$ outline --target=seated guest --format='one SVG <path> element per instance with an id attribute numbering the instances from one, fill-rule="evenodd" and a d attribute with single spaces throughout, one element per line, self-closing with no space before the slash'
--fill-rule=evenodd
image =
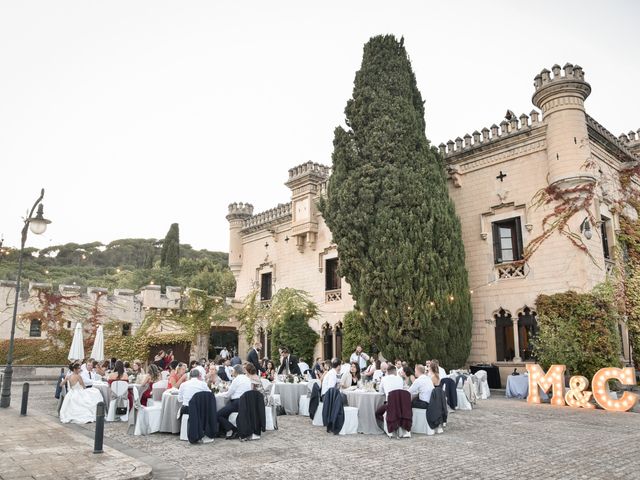
<path id="1" fill-rule="evenodd" d="M 244 366 L 245 371 L 247 376 L 251 382 L 252 389 L 261 392 L 265 398 L 265 405 L 267 400 L 267 393 L 265 390 L 260 377 L 257 373 L 256 367 L 250 362 L 246 362 Z"/>
<path id="2" fill-rule="evenodd" d="M 388 366 L 387 362 L 381 362 L 380 361 L 379 366 L 374 373 L 373 377 L 373 381 L 380 381 L 386 374 L 388 367 Z M 378 367 L 378 362 L 377 365 Z"/>
<path id="3" fill-rule="evenodd" d="M 118 359 L 115 363 L 113 372 L 107 377 L 107 381 L 110 386 L 114 381 L 123 381 L 128 382 L 128 376 L 125 371 L 123 362 Z M 129 408 L 131 409 L 133 406 L 133 394 L 131 389 L 129 389 L 128 392 Z"/>
<path id="4" fill-rule="evenodd" d="M 93 383 L 94 374 L 93 369 L 94 359 L 90 358 L 81 366 L 80 374 L 82 378 L 85 388 L 91 387 Z"/>
<path id="5" fill-rule="evenodd" d="M 408 387 L 412 385 L 413 381 L 415 381 L 415 376 L 414 376 L 412 371 L 411 370 L 408 366 L 403 366 L 401 370 L 398 372 L 402 379 L 403 377 L 404 385 Z"/>
<path id="6" fill-rule="evenodd" d="M 234 377 L 227 393 L 230 402 L 217 412 L 218 421 L 222 432 L 226 432 L 226 439 L 235 439 L 239 438 L 237 429 L 228 419 L 231 413 L 238 412 L 239 400 L 242 394 L 252 389 L 251 381 L 244 373 L 244 368 L 240 365 L 233 366 L 233 373 Z"/>
<path id="7" fill-rule="evenodd" d="M 391 365 L 387 367 L 387 374 L 381 379 L 380 384 L 379 392 L 385 394 L 385 402 L 376 411 L 375 415 L 377 420 L 381 422 L 383 421 L 383 416 L 387 409 L 387 402 L 388 396 L 391 391 L 403 389 L 404 385 L 402 378 L 397 375 L 395 366 Z"/>
<path id="8" fill-rule="evenodd" d="M 227 382 L 231 380 L 227 374 L 227 371 L 225 365 L 225 363 L 229 361 L 222 358 L 221 357 L 218 363 L 218 375 L 221 380 Z"/>
<path id="9" fill-rule="evenodd" d="M 348 373 L 350 370 L 350 363 L 348 363 L 346 359 L 342 361 L 341 367 L 338 375 L 341 379 L 343 375 L 348 374 Z"/>
<path id="10" fill-rule="evenodd" d="M 446 372 L 441 366 L 440 368 L 439 362 L 437 359 L 429 360 L 428 360 L 425 365 L 425 366 L 429 375 L 432 370 L 430 367 L 432 363 L 433 364 L 435 365 L 435 368 L 438 372 L 439 378 L 443 378 L 447 376 Z"/>
<path id="11" fill-rule="evenodd" d="M 300 370 L 298 366 L 298 360 L 295 356 L 291 355 L 287 348 L 283 347 L 282 349 L 281 364 L 278 370 L 278 374 L 282 374 L 287 373 L 294 375 L 299 375 L 301 374 Z"/>
<path id="12" fill-rule="evenodd" d="M 147 373 L 148 373 L 143 384 L 141 385 L 146 385 L 147 387 L 143 392 L 140 399 L 140 403 L 147 407 L 148 399 L 152 397 L 152 393 L 153 384 L 158 381 L 162 380 L 161 372 L 160 368 L 153 362 L 148 368 Z"/>
<path id="13" fill-rule="evenodd" d="M 430 367 L 430 377 L 435 388 L 436 387 L 440 385 L 441 378 L 440 375 L 440 368 L 437 362 L 438 361 L 432 361 Z"/>
<path id="14" fill-rule="evenodd" d="M 144 372 L 142 366 L 142 362 L 137 359 L 133 361 L 132 366 L 131 373 L 127 376 L 129 376 L 129 382 L 134 383 L 140 385 L 144 383 L 145 378 L 146 374 Z"/>
<path id="15" fill-rule="evenodd" d="M 218 375 L 218 371 L 216 367 L 212 362 L 211 364 L 205 380 L 210 387 L 215 385 L 219 385 L 222 381 L 219 377 Z"/>
<path id="16" fill-rule="evenodd" d="M 359 381 L 360 381 L 361 377 L 359 366 L 358 362 L 351 362 L 350 367 L 350 371 L 342 376 L 340 380 L 340 385 L 342 389 L 349 388 L 353 386 L 357 386 Z"/>
<path id="17" fill-rule="evenodd" d="M 328 370 L 323 376 L 322 380 L 321 395 L 321 400 L 327 391 L 332 388 L 336 386 L 338 381 L 338 373 L 341 367 L 341 361 L 337 358 L 333 358 L 330 365 L 331 366 Z"/>
<path id="18" fill-rule="evenodd" d="M 273 362 L 269 359 L 266 363 L 266 367 L 264 372 L 263 374 L 264 378 L 265 378 L 271 382 L 275 381 L 276 371 L 275 366 Z"/>
<path id="19" fill-rule="evenodd" d="M 298 368 L 302 375 L 306 374 L 307 371 L 311 369 L 310 368 L 309 365 L 305 362 L 303 358 L 300 358 L 298 362 Z"/>
<path id="20" fill-rule="evenodd" d="M 363 378 L 367 380 L 373 380 L 373 376 L 375 372 L 375 371 L 379 369 L 379 361 L 372 357 L 370 357 L 369 360 L 369 364 L 364 372 L 361 373 Z"/>
<path id="21" fill-rule="evenodd" d="M 170 366 L 171 372 L 168 378 L 168 388 L 180 388 L 182 383 L 188 380 L 188 377 L 186 373 L 186 364 L 174 360 Z"/>
<path id="22" fill-rule="evenodd" d="M 67 382 L 69 387 L 61 407 L 59 416 L 62 423 L 86 423 L 95 421 L 96 415 L 96 405 L 104 400 L 101 394 L 97 389 L 86 389 L 80 374 L 81 367 L 79 363 L 75 363 L 69 366 L 71 374 L 61 382 Z"/>
<path id="23" fill-rule="evenodd" d="M 234 353 L 232 357 L 230 358 L 229 362 L 229 366 L 233 367 L 234 366 L 243 364 L 241 363 L 243 362 L 235 350 Z"/>
<path id="24" fill-rule="evenodd" d="M 173 350 L 169 350 L 168 352 L 163 359 L 163 370 L 167 370 L 172 362 L 175 360 L 173 352 Z"/>
<path id="25" fill-rule="evenodd" d="M 189 379 L 180 385 L 178 396 L 178 401 L 182 403 L 181 414 L 188 414 L 188 404 L 192 397 L 197 393 L 203 391 L 210 391 L 208 385 L 201 379 L 201 372 L 197 369 L 192 369 L 189 374 Z"/>
<path id="26" fill-rule="evenodd" d="M 128 361 L 124 361 L 123 363 L 125 371 L 129 376 L 131 373 L 130 363 Z"/>
<path id="27" fill-rule="evenodd" d="M 102 377 L 100 378 L 105 378 L 107 375 L 107 371 L 109 368 L 109 361 L 106 360 L 101 363 L 98 363 L 95 368 L 95 373 L 96 373 Z"/>
<path id="28" fill-rule="evenodd" d="M 206 375 L 206 372 L 203 366 L 199 364 L 197 360 L 192 360 L 190 363 L 189 370 L 197 369 L 200 373 L 200 378 L 204 379 Z"/>
<path id="29" fill-rule="evenodd" d="M 427 409 L 434 386 L 432 378 L 427 375 L 424 366 L 416 363 L 415 368 L 415 380 L 412 384 L 409 390 L 413 398 L 412 403 L 412 408 L 418 408 Z"/>

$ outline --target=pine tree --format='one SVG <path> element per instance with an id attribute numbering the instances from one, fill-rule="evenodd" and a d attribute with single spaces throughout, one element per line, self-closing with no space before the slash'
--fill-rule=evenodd
<path id="1" fill-rule="evenodd" d="M 161 254 L 161 267 L 169 267 L 173 273 L 177 272 L 179 265 L 180 255 L 179 232 L 179 224 L 173 223 L 165 237 L 162 247 Z"/>
<path id="2" fill-rule="evenodd" d="M 392 36 L 376 36 L 365 45 L 361 67 L 355 77 L 353 95 L 345 109 L 347 130 L 339 126 L 334 132 L 333 170 L 327 197 L 320 206 L 340 255 L 340 273 L 349 282 L 356 306 L 363 314 L 367 331 L 384 356 L 422 363 L 426 358 L 436 358 L 447 367 L 460 367 L 468 359 L 471 343 L 471 306 L 460 223 L 448 194 L 443 161 L 436 149 L 431 147 L 425 135 L 424 104 L 403 43 Z"/>

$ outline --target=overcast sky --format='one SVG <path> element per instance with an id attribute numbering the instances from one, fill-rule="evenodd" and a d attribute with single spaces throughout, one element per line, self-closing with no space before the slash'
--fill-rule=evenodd
<path id="1" fill-rule="evenodd" d="M 258 212 L 289 200 L 289 190 L 283 185 L 291 167 L 309 160 L 330 165 L 333 129 L 344 120 L 343 111 L 360 64 L 363 44 L 373 35 L 391 33 L 404 38 L 426 106 L 427 136 L 435 145 L 503 120 L 505 110 L 530 113 L 533 78 L 541 69 L 568 62 L 581 65 L 594 91 L 586 104 L 588 112 L 615 135 L 640 128 L 640 1 L 456 1 L 289 1 L 177 2 L 155 1 L 14 1 L 0 2 L 0 231 L 9 245 L 18 245 L 21 220 L 43 186 L 46 190 L 45 213 L 53 222 L 43 237 L 30 236 L 28 246 L 41 247 L 74 241 L 80 243 L 130 237 L 163 238 L 172 222 L 180 223 L 181 241 L 199 248 L 228 251 L 227 206 L 231 201 L 250 201 Z"/>

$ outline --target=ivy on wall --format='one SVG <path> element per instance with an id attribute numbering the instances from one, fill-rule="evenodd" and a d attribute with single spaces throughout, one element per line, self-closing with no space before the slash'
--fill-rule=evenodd
<path id="1" fill-rule="evenodd" d="M 67 358 L 68 352 L 68 347 L 58 347 L 54 345 L 46 339 L 26 339 L 20 338 L 14 340 L 14 352 L 13 365 L 67 365 L 69 362 Z M 6 364 L 9 345 L 9 340 L 0 340 L 0 362 Z"/>

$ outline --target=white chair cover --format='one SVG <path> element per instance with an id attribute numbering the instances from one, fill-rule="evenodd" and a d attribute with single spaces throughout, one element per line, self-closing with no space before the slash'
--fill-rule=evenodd
<path id="1" fill-rule="evenodd" d="M 188 421 L 189 415 L 187 414 L 183 414 L 182 417 L 181 421 L 180 436 L 180 440 L 183 441 L 188 441 Z"/>
<path id="2" fill-rule="evenodd" d="M 162 388 L 167 389 L 168 387 L 168 380 L 161 380 L 152 384 L 152 388 L 156 389 L 156 388 L 160 389 Z"/>
<path id="3" fill-rule="evenodd" d="M 323 403 L 319 401 L 318 407 L 314 416 L 312 423 L 313 426 L 323 426 L 322 412 L 323 410 Z"/>
<path id="4" fill-rule="evenodd" d="M 140 396 L 137 388 L 133 388 L 134 404 L 137 413 L 135 421 L 134 435 L 147 435 L 152 433 L 159 432 L 160 428 L 162 412 L 161 403 L 157 403 L 152 406 L 148 406 L 146 407 L 140 404 Z"/>
<path id="5" fill-rule="evenodd" d="M 166 370 L 164 370 L 161 372 L 161 376 L 162 380 L 167 381 L 168 381 L 169 375 L 170 377 L 170 372 Z"/>
<path id="6" fill-rule="evenodd" d="M 393 433 L 397 432 L 398 438 L 409 438 L 411 437 L 411 433 L 410 431 L 408 432 L 401 427 L 399 427 L 397 431 L 392 433 L 391 434 L 388 430 L 386 419 L 387 415 L 386 411 L 383 416 L 383 424 L 384 432 L 391 438 L 393 437 Z"/>
<path id="7" fill-rule="evenodd" d="M 276 409 L 275 404 L 271 406 L 265 406 L 265 411 L 266 427 L 265 427 L 267 431 L 272 431 L 277 429 L 277 422 Z"/>
<path id="8" fill-rule="evenodd" d="M 344 407 L 345 417 L 344 425 L 343 426 L 339 433 L 339 435 L 357 434 L 358 428 L 358 408 L 354 407 L 350 407 L 346 406 L 348 407 Z"/>
<path id="9" fill-rule="evenodd" d="M 431 429 L 427 421 L 426 416 L 426 409 L 412 408 L 413 415 L 411 432 L 416 433 L 429 435 L 435 435 L 435 430 Z"/>
<path id="10" fill-rule="evenodd" d="M 479 386 L 479 390 L 478 394 L 479 398 L 485 400 L 490 398 L 490 390 L 488 385 L 487 376 L 487 372 L 483 370 L 478 370 L 474 375 L 478 380 Z"/>
<path id="11" fill-rule="evenodd" d="M 302 416 L 309 416 L 309 408 L 310 400 L 309 396 L 303 395 L 299 398 L 298 414 Z"/>
<path id="12" fill-rule="evenodd" d="M 116 404 L 119 399 L 123 399 L 127 409 L 127 413 L 118 417 L 120 421 L 128 421 L 129 408 L 128 393 L 128 382 L 124 381 L 113 381 L 110 388 L 114 398 L 109 402 L 109 406 L 106 421 L 115 421 L 116 417 L 115 411 L 116 409 Z"/>
<path id="13" fill-rule="evenodd" d="M 457 410 L 472 410 L 472 406 L 467 397 L 463 389 L 462 388 L 458 388 L 456 389 L 457 397 Z"/>

